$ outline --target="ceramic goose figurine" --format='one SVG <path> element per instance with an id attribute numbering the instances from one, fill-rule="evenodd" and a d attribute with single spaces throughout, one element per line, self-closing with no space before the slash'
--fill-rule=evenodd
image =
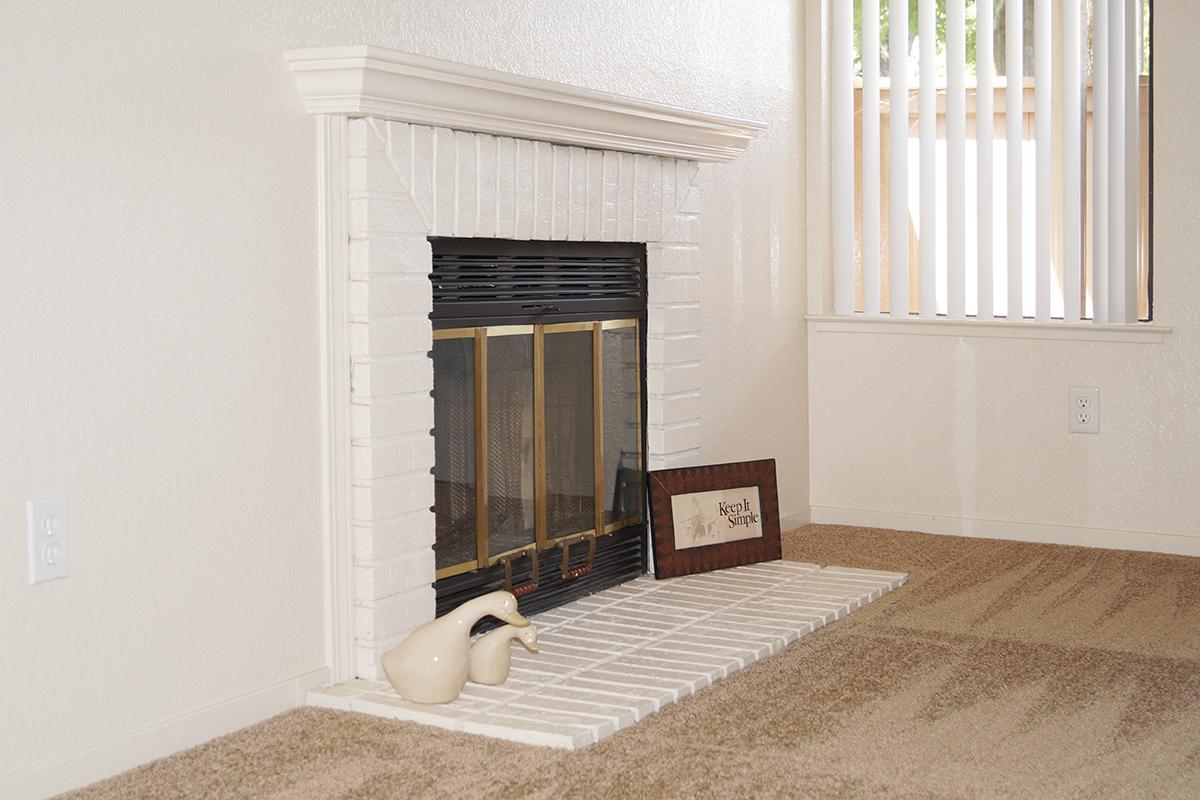
<path id="1" fill-rule="evenodd" d="M 511 640 L 516 639 L 529 651 L 534 653 L 538 652 L 536 628 L 531 625 L 524 627 L 506 625 L 482 636 L 471 646 L 469 656 L 469 677 L 472 682 L 497 686 L 508 679 L 511 667 Z"/>
<path id="2" fill-rule="evenodd" d="M 484 616 L 492 615 L 516 627 L 529 627 L 531 622 L 517 612 L 517 600 L 510 592 L 496 591 L 466 602 L 452 612 L 419 627 L 395 648 L 383 655 L 381 662 L 388 679 L 399 694 L 407 700 L 427 704 L 448 703 L 459 695 L 469 676 L 469 635 L 474 624 Z"/>

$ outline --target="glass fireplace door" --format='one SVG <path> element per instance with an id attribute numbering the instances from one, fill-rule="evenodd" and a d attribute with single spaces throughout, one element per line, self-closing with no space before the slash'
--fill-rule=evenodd
<path id="1" fill-rule="evenodd" d="M 502 559 L 567 545 L 583 537 L 602 536 L 641 522 L 643 508 L 640 331 L 637 319 L 440 329 L 433 331 L 436 563 L 438 579 L 490 567 Z"/>
<path id="2" fill-rule="evenodd" d="M 545 474 L 545 544 L 596 529 L 596 488 L 597 466 L 594 322 L 543 325 L 543 382 Z"/>
<path id="3" fill-rule="evenodd" d="M 536 496 L 534 386 L 534 326 L 493 327 L 486 329 L 487 365 L 486 397 L 487 409 L 487 548 L 489 560 L 526 548 L 532 548 L 536 542 Z"/>

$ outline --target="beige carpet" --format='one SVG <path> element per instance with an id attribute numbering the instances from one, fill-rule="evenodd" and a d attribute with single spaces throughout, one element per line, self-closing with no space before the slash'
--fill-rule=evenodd
<path id="1" fill-rule="evenodd" d="M 580 753 L 547 750 L 348 713 L 300 709 L 82 790 L 79 798 L 663 798 L 672 797 L 907 798 L 1200 798 L 1200 559 L 812 525 L 785 536 L 785 558 L 910 572 L 908 585 L 790 648 Z"/>

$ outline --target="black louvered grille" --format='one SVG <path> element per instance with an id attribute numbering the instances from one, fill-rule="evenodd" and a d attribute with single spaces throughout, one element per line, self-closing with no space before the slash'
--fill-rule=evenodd
<path id="1" fill-rule="evenodd" d="M 566 319 L 584 316 L 593 319 L 641 315 L 645 306 L 645 251 L 642 245 L 623 243 L 517 242 L 508 240 L 436 239 L 430 239 L 433 247 L 433 319 L 478 324 L 480 320 L 514 322 L 520 319 L 544 321 L 548 315 Z"/>

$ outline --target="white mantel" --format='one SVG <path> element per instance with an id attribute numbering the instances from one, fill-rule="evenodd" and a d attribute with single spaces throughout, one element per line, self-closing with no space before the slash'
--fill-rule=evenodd
<path id="1" fill-rule="evenodd" d="M 309 113 L 376 118 L 600 149 L 623 151 L 708 162 L 728 161 L 737 157 L 766 126 L 761 122 L 695 111 L 382 48 L 357 46 L 292 49 L 285 53 Z"/>

